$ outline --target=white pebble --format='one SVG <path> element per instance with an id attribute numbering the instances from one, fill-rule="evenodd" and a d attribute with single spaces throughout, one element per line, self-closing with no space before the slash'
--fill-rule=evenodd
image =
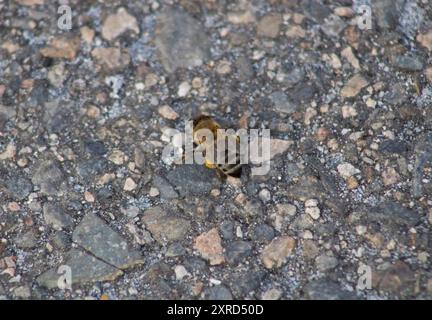
<path id="1" fill-rule="evenodd" d="M 265 188 L 263 189 L 259 192 L 259 196 L 260 198 L 264 203 L 270 201 L 271 199 L 271 194 L 269 190 Z"/>
<path id="2" fill-rule="evenodd" d="M 123 190 L 124 189 L 126 191 L 130 191 L 134 190 L 137 186 L 137 185 L 133 179 L 131 178 L 127 178 L 125 182 Z"/>
<path id="3" fill-rule="evenodd" d="M 236 231 L 236 236 L 239 238 L 243 238 L 243 233 L 240 226 L 237 226 Z"/>
<path id="4" fill-rule="evenodd" d="M 305 230 L 303 233 L 303 234 L 302 238 L 305 239 L 309 240 L 313 239 L 313 235 L 311 231 L 309 230 Z"/>
<path id="5" fill-rule="evenodd" d="M 174 270 L 176 276 L 176 280 L 182 280 L 184 277 L 189 276 L 190 276 L 190 273 L 186 270 L 184 266 L 180 265 L 177 265 Z"/>
<path id="6" fill-rule="evenodd" d="M 306 199 L 305 206 L 306 207 L 316 207 L 318 204 L 318 200 L 314 199 L 308 199 L 307 201 Z"/>
<path id="7" fill-rule="evenodd" d="M 159 195 L 159 190 L 157 188 L 153 187 L 151 187 L 149 192 L 149 196 L 151 197 L 155 197 Z"/>
<path id="8" fill-rule="evenodd" d="M 179 97 L 186 97 L 189 92 L 191 88 L 190 84 L 187 82 L 185 81 L 181 83 L 178 88 L 178 92 L 177 93 Z"/>
<path id="9" fill-rule="evenodd" d="M 360 173 L 360 170 L 359 170 L 349 163 L 342 163 L 337 166 L 337 169 L 340 175 L 345 179 L 346 179 L 356 174 Z"/>

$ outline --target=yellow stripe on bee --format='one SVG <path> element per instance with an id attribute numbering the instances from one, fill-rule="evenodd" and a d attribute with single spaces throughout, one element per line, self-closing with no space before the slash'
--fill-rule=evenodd
<path id="1" fill-rule="evenodd" d="M 205 162 L 204 164 L 207 168 L 212 169 L 216 168 L 216 165 L 210 162 L 206 159 L 205 158 Z"/>

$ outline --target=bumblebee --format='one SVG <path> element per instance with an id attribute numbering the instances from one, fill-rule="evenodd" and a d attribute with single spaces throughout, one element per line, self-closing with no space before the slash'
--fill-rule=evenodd
<path id="1" fill-rule="evenodd" d="M 206 156 L 204 164 L 207 168 L 215 169 L 218 175 L 222 180 L 229 176 L 240 177 L 242 170 L 242 165 L 240 159 L 240 138 L 235 135 L 229 135 L 221 137 L 218 131 L 221 127 L 211 116 L 201 115 L 193 120 L 193 136 L 194 148 L 202 150 L 206 150 L 207 143 L 214 143 L 213 147 L 217 156 L 220 152 L 220 158 L 223 158 L 223 163 L 218 163 L 218 161 L 210 162 Z M 235 150 L 229 150 L 224 143 L 225 148 L 222 150 L 218 150 L 217 145 L 218 137 L 223 139 L 225 143 L 226 138 L 234 140 L 236 146 Z M 205 137 L 199 137 L 196 133 L 202 129 L 206 129 L 210 130 L 214 137 L 213 141 L 206 141 Z M 230 164 L 228 159 L 235 159 L 235 164 L 232 160 Z M 203 155 L 205 156 L 205 151 L 203 151 Z"/>

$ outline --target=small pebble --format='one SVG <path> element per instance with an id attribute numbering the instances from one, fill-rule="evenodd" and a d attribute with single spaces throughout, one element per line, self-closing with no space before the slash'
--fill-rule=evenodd
<path id="1" fill-rule="evenodd" d="M 177 265 L 174 269 L 175 274 L 176 276 L 176 280 L 181 281 L 184 277 L 189 276 L 190 276 L 190 274 L 186 269 L 185 267 L 181 265 Z"/>
<path id="2" fill-rule="evenodd" d="M 160 193 L 158 189 L 154 187 L 151 187 L 149 192 L 149 196 L 151 197 L 155 197 L 159 195 Z"/>
<path id="3" fill-rule="evenodd" d="M 180 97 L 186 97 L 188 94 L 191 88 L 190 84 L 187 82 L 185 81 L 181 83 L 178 88 L 177 95 Z"/>
<path id="4" fill-rule="evenodd" d="M 84 196 L 85 200 L 90 203 L 93 203 L 95 200 L 94 196 L 91 192 L 87 191 L 85 191 Z"/>
<path id="5" fill-rule="evenodd" d="M 137 186 L 137 185 L 133 179 L 131 178 L 127 178 L 125 182 L 123 190 L 124 189 L 126 191 L 133 191 Z"/>

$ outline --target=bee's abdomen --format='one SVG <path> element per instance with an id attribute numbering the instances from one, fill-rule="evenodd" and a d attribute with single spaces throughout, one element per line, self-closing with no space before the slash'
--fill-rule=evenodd
<path id="1" fill-rule="evenodd" d="M 222 173 L 226 175 L 238 177 L 241 175 L 242 167 L 239 150 L 239 146 L 237 143 L 236 150 L 233 150 L 225 149 L 224 156 L 224 163 L 218 163 L 217 167 Z M 235 161 L 231 160 L 235 159 Z"/>

